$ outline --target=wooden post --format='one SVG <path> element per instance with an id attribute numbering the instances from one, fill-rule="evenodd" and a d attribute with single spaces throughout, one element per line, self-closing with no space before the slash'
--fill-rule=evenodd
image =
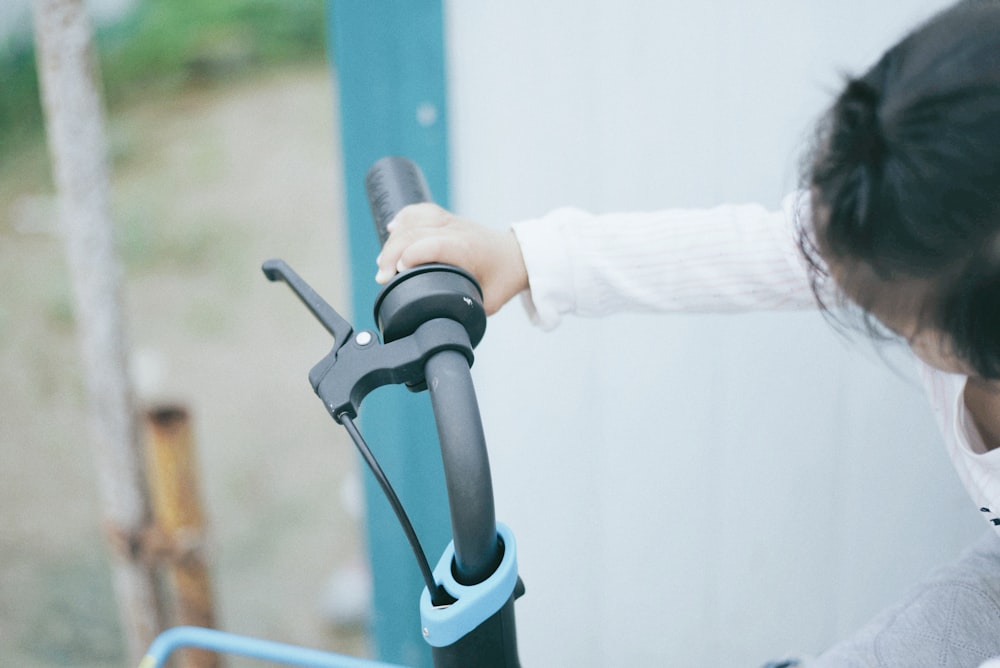
<path id="1" fill-rule="evenodd" d="M 165 406 L 148 411 L 146 416 L 150 488 L 156 522 L 164 538 L 176 608 L 176 623 L 210 628 L 214 626 L 213 602 L 208 570 L 204 556 L 205 524 L 201 505 L 191 422 L 188 412 L 181 407 Z M 184 654 L 184 667 L 189 668 L 215 668 L 221 664 L 217 654 L 208 651 L 188 649 Z"/>
<path id="2" fill-rule="evenodd" d="M 103 512 L 113 550 L 113 579 L 130 661 L 135 665 L 162 626 L 162 607 L 152 561 L 148 557 L 147 540 L 152 519 L 147 493 L 139 426 L 128 371 L 120 267 L 114 248 L 110 209 L 108 151 L 104 111 L 91 28 L 82 0 L 32 0 L 39 74 L 49 147 L 73 289 L 76 320 L 87 389 Z"/>

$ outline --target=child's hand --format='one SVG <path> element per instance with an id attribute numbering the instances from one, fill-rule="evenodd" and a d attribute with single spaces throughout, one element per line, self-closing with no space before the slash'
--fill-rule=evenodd
<path id="1" fill-rule="evenodd" d="M 397 273 L 421 264 L 438 262 L 455 265 L 468 271 L 477 279 L 484 292 L 484 305 L 487 315 L 491 315 L 513 297 L 528 287 L 528 279 L 520 247 L 512 231 L 496 231 L 455 216 L 435 204 L 426 203 L 409 206 L 403 209 L 388 226 L 390 235 L 377 259 L 378 269 L 375 281 L 385 284 Z"/>

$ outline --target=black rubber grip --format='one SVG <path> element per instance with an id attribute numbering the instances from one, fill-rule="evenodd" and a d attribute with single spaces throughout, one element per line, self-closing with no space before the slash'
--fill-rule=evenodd
<path id="1" fill-rule="evenodd" d="M 380 159 L 371 166 L 365 178 L 365 186 L 380 245 L 384 244 L 388 236 L 387 226 L 401 209 L 412 204 L 432 201 L 427 183 L 419 167 L 408 158 L 397 156 L 389 156 Z"/>

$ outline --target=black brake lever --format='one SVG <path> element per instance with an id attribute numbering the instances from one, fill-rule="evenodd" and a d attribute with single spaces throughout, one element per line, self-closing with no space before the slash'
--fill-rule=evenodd
<path id="1" fill-rule="evenodd" d="M 333 335 L 335 343 L 334 352 L 343 346 L 353 333 L 353 326 L 340 315 L 307 283 L 284 261 L 280 259 L 270 259 L 263 263 L 262 269 L 266 277 L 273 282 L 284 281 L 308 308 L 322 325 Z"/>
<path id="2" fill-rule="evenodd" d="M 361 331 L 355 335 L 353 326 L 341 316 L 283 260 L 273 259 L 265 262 L 262 269 L 269 280 L 285 282 L 334 338 L 334 347 L 310 370 L 309 381 L 333 418 L 340 423 L 342 416 L 356 417 L 358 409 L 365 396 L 378 387 L 394 384 L 404 384 L 415 392 L 425 389 L 424 378 L 426 361 L 442 350 L 456 350 L 464 354 L 471 365 L 473 360 L 472 346 L 466 326 L 446 316 L 447 311 L 419 324 L 415 322 L 396 340 L 383 344 L 375 332 Z"/>

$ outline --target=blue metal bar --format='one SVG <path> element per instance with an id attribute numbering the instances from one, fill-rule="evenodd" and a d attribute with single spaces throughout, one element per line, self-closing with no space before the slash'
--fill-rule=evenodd
<path id="1" fill-rule="evenodd" d="M 308 668 L 405 668 L 396 664 L 390 664 L 334 654 L 304 647 L 243 636 L 211 629 L 186 626 L 171 628 L 159 635 L 150 647 L 139 668 L 160 668 L 175 650 L 186 647 L 203 649 L 219 653 L 244 656 L 250 658 Z"/>
<path id="2" fill-rule="evenodd" d="M 374 327 L 372 309 L 378 288 L 373 279 L 379 246 L 363 189 L 364 175 L 372 163 L 387 155 L 405 155 L 420 164 L 436 202 L 448 207 L 448 160 L 442 10 L 440 0 L 328 0 L 330 45 L 339 104 L 354 323 L 357 329 Z M 384 388 L 367 398 L 358 419 L 361 428 L 403 501 L 428 554 L 439 554 L 450 540 L 446 488 L 438 450 L 435 424 L 427 394 L 414 395 L 401 388 Z M 372 635 L 380 658 L 425 668 L 432 666 L 431 654 L 421 634 L 418 602 L 422 587 L 420 573 L 388 503 L 370 477 L 366 477 L 367 537 L 375 585 Z"/>

